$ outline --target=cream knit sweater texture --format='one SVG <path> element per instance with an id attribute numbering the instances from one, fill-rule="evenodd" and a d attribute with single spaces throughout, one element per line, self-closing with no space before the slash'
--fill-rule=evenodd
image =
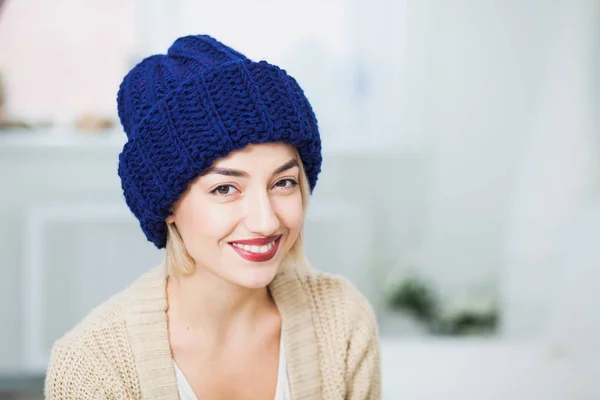
<path id="1" fill-rule="evenodd" d="M 166 282 L 165 267 L 161 265 L 148 272 L 126 289 L 95 309 L 75 327 L 53 344 L 45 384 L 45 399 L 112 399 L 117 400 L 138 399 L 177 400 L 178 396 L 176 377 L 168 337 Z M 295 269 L 286 269 L 278 274 L 268 287 L 282 316 L 283 330 L 292 400 L 320 399 L 327 400 L 380 400 L 380 361 L 378 327 L 372 308 L 367 301 L 350 282 L 343 278 L 310 269 L 302 272 Z"/>

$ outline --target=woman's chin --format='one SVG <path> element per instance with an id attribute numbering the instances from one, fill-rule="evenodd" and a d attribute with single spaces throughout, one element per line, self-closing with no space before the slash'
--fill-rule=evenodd
<path id="1" fill-rule="evenodd" d="M 235 271 L 230 277 L 233 282 L 239 286 L 251 289 L 256 289 L 263 288 L 269 285 L 273 280 L 278 271 L 279 263 L 272 263 L 271 265 L 253 266 L 242 266 Z"/>

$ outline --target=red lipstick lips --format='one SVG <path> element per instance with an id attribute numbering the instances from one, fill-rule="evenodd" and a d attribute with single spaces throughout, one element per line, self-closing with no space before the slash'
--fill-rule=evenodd
<path id="1" fill-rule="evenodd" d="M 275 235 L 264 238 L 258 238 L 243 240 L 237 240 L 230 243 L 236 243 L 244 245 L 254 245 L 261 246 L 266 245 L 278 239 L 281 235 Z"/>
<path id="2" fill-rule="evenodd" d="M 232 248 L 243 258 L 248 261 L 255 262 L 262 262 L 267 261 L 273 258 L 277 252 L 281 236 L 282 235 L 275 235 L 265 238 L 259 238 L 243 240 L 237 240 L 229 243 Z"/>

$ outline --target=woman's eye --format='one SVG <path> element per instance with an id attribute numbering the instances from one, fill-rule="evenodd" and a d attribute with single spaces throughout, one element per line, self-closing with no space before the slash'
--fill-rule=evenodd
<path id="1" fill-rule="evenodd" d="M 283 179 L 278 181 L 275 185 L 276 187 L 285 188 L 289 188 L 293 187 L 297 185 L 297 182 L 293 179 L 287 178 L 289 179 Z"/>
<path id="2" fill-rule="evenodd" d="M 231 185 L 223 185 L 216 187 L 211 193 L 215 195 L 229 195 L 233 194 L 236 189 Z"/>

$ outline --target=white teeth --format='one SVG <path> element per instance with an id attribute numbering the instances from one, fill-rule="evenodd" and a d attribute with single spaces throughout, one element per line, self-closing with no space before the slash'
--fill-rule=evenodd
<path id="1" fill-rule="evenodd" d="M 239 244 L 235 242 L 231 244 L 236 247 L 244 250 L 250 252 L 259 254 L 268 252 L 273 247 L 275 242 L 272 242 L 266 245 L 261 246 L 253 245 L 247 245 Z"/>

